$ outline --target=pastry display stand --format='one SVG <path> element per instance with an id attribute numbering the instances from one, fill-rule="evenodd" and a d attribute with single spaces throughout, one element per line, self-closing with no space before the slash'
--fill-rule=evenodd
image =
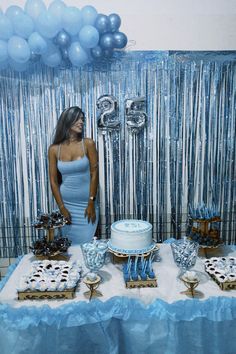
<path id="1" fill-rule="evenodd" d="M 56 252 L 49 255 L 35 255 L 35 257 L 39 260 L 59 260 L 68 261 L 70 257 L 69 256 L 67 253 L 63 253 L 59 251 L 56 251 Z M 35 229 L 39 230 L 47 230 L 47 236 L 46 234 L 47 242 L 51 242 L 54 240 L 55 234 L 55 230 L 60 228 L 64 226 L 65 225 L 60 225 L 62 226 L 54 226 L 51 228 L 43 228 L 45 227 L 37 228 Z"/>
<path id="2" fill-rule="evenodd" d="M 201 236 L 205 238 L 209 238 L 216 241 L 216 244 L 213 245 L 201 244 L 199 250 L 201 255 L 207 258 L 208 258 L 207 252 L 215 249 L 224 243 L 220 240 L 220 231 L 216 229 L 211 229 L 210 226 L 215 223 L 221 222 L 221 218 L 219 217 L 212 217 L 214 218 L 206 219 L 197 219 L 191 218 L 192 225 L 193 223 L 197 223 L 197 227 L 193 226 L 191 228 L 191 232 L 194 233 L 200 234 Z"/>
<path id="3" fill-rule="evenodd" d="M 181 278 L 181 279 L 187 288 L 187 290 L 182 292 L 182 294 L 184 294 L 188 296 L 191 296 L 193 299 L 195 295 L 199 293 L 196 291 L 195 290 L 197 286 L 198 286 L 200 281 L 198 279 L 190 280 L 185 277 L 184 278 L 184 274 Z"/>
<path id="4" fill-rule="evenodd" d="M 93 297 L 98 297 L 102 296 L 102 293 L 99 291 L 97 289 L 101 280 L 101 277 L 98 275 L 95 276 L 97 277 L 93 280 L 92 280 L 87 277 L 84 278 L 84 282 L 89 289 L 89 291 L 84 292 L 84 296 L 90 301 L 92 298 Z"/>

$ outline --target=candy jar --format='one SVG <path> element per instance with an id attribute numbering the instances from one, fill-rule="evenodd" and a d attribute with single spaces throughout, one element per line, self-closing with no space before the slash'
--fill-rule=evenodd
<path id="1" fill-rule="evenodd" d="M 188 240 L 187 238 L 183 238 L 185 239 L 176 240 L 175 242 L 171 243 L 171 247 L 174 260 L 176 264 L 180 269 L 179 277 L 180 276 L 181 277 L 187 270 L 191 269 L 195 265 L 198 254 L 199 244 L 193 241 Z"/>
<path id="2" fill-rule="evenodd" d="M 101 241 L 93 240 L 93 242 L 85 243 L 81 245 L 82 250 L 85 263 L 86 267 L 91 271 L 85 276 L 92 281 L 98 276 L 96 274 L 100 268 L 104 265 L 105 261 L 105 257 L 107 249 L 107 242 L 103 241 Z"/>

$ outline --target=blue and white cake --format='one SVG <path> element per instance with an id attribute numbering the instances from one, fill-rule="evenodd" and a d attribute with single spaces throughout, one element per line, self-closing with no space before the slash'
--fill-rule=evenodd
<path id="1" fill-rule="evenodd" d="M 138 254 L 147 252 L 151 250 L 156 244 L 152 241 L 152 226 L 149 222 L 141 220 L 133 220 L 128 219 L 126 220 L 122 220 L 114 222 L 111 227 L 111 237 L 108 243 L 108 247 L 113 251 L 120 253 L 129 254 Z"/>

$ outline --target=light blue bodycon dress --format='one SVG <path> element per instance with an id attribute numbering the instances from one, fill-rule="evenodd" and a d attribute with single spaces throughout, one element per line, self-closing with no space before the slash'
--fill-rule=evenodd
<path id="1" fill-rule="evenodd" d="M 92 222 L 88 223 L 87 217 L 85 218 L 84 214 L 87 207 L 90 194 L 90 165 L 89 160 L 85 153 L 84 144 L 82 139 L 82 144 L 84 153 L 83 157 L 77 160 L 69 161 L 64 161 L 60 160 L 60 145 L 58 149 L 58 159 L 57 166 L 62 176 L 62 183 L 60 187 L 60 192 L 65 206 L 69 211 L 71 215 L 71 225 L 65 225 L 62 230 L 64 236 L 67 236 L 72 241 L 72 245 L 76 244 L 80 244 L 91 241 L 96 231 L 98 220 L 98 207 L 95 203 L 96 216 L 96 220 L 93 225 Z"/>

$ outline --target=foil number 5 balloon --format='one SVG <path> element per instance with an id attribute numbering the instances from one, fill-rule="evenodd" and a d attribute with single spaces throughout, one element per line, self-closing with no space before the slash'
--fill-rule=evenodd
<path id="1" fill-rule="evenodd" d="M 126 98 L 125 105 L 126 123 L 128 128 L 131 129 L 132 132 L 136 133 L 144 127 L 146 123 L 147 117 L 147 115 L 144 110 L 146 109 L 146 102 L 145 97 L 135 97 L 137 98 L 127 99 Z"/>

